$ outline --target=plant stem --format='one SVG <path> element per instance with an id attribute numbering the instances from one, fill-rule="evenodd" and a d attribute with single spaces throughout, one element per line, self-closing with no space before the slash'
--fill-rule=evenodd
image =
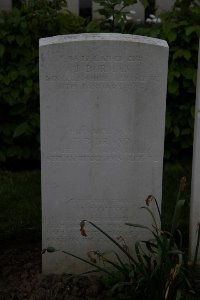
<path id="1" fill-rule="evenodd" d="M 193 266 L 195 269 L 195 267 L 197 263 L 197 259 L 199 247 L 200 239 L 200 223 L 198 223 L 198 230 L 197 228 L 198 232 L 197 241 L 195 250 L 195 254 L 194 259 Z"/>

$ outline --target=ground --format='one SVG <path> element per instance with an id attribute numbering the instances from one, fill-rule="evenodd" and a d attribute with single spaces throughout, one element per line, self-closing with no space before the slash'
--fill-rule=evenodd
<path id="1" fill-rule="evenodd" d="M 41 244 L 39 236 L 31 236 L 25 235 L 21 235 L 17 237 L 13 236 L 8 239 L 0 240 L 0 300 L 54 300 L 97 300 L 120 299 L 120 294 L 112 298 L 108 293 L 101 282 L 95 276 L 85 277 L 70 276 L 69 274 L 57 275 L 42 275 L 41 270 Z"/>

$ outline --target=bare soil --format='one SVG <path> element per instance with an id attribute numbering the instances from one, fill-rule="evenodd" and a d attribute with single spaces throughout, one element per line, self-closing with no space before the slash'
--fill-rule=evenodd
<path id="1" fill-rule="evenodd" d="M 0 240 L 0 300 L 50 300 L 54 299 L 59 300 L 103 300 L 120 299 L 120 294 L 112 298 L 101 282 L 97 277 L 93 276 L 92 277 L 74 276 L 68 274 L 56 275 L 55 274 L 45 275 L 41 274 L 41 245 L 40 238 L 21 235 L 20 237 L 12 237 L 7 240 Z"/>

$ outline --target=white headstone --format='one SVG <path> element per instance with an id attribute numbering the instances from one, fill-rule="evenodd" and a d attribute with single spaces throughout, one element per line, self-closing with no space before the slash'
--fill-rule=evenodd
<path id="1" fill-rule="evenodd" d="M 50 246 L 70 252 L 79 256 L 87 258 L 86 253 L 91 250 L 107 251 L 112 250 L 114 246 L 104 236 L 89 225 L 85 228 L 88 234 L 86 238 L 80 235 L 80 221 L 86 219 L 94 222 L 113 237 L 123 236 L 132 250 L 135 240 L 146 237 L 143 230 L 132 230 L 123 223 L 128 222 L 140 223 L 146 225 L 150 225 L 152 221 L 146 212 L 138 209 L 144 205 L 148 195 L 152 194 L 161 202 L 165 115 L 166 90 L 168 57 L 168 47 L 166 42 L 161 40 L 138 36 L 115 34 L 81 34 L 40 39 L 40 78 L 41 112 L 42 200 L 43 240 L 43 248 Z M 85 271 L 87 266 L 74 259 L 63 254 L 57 252 L 53 254 L 44 254 L 43 259 L 43 272 L 66 272 L 73 273 Z"/>
<path id="2" fill-rule="evenodd" d="M 0 10 L 11 10 L 12 8 L 12 1 L 10 0 L 0 0 Z"/>
<path id="3" fill-rule="evenodd" d="M 192 178 L 192 192 L 190 212 L 190 250 L 191 258 L 193 258 L 194 257 L 197 240 L 197 235 L 198 223 L 200 223 L 200 44 L 199 42 L 199 46 L 198 69 L 197 81 L 196 96 L 196 102 L 195 123 L 194 134 L 193 155 Z M 198 259 L 200 260 L 200 253 L 199 251 Z"/>
<path id="4" fill-rule="evenodd" d="M 175 1 L 176 0 L 156 0 L 156 6 L 158 15 L 160 12 L 167 11 L 171 10 L 173 8 Z"/>
<path id="5" fill-rule="evenodd" d="M 70 11 L 75 14 L 79 15 L 79 0 L 67 0 L 67 7 L 69 10 Z"/>

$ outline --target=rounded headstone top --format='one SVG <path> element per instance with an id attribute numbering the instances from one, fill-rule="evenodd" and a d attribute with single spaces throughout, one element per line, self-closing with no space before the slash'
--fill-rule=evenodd
<path id="1" fill-rule="evenodd" d="M 128 42 L 132 42 L 142 44 L 146 44 L 164 47 L 168 48 L 168 45 L 166 41 L 160 39 L 143 36 L 126 34 L 114 33 L 84 33 L 80 34 L 60 35 L 56 36 L 44 38 L 41 38 L 39 42 L 40 46 L 47 46 L 52 44 L 56 44 L 72 42 L 83 42 L 100 41 L 111 41 Z"/>

